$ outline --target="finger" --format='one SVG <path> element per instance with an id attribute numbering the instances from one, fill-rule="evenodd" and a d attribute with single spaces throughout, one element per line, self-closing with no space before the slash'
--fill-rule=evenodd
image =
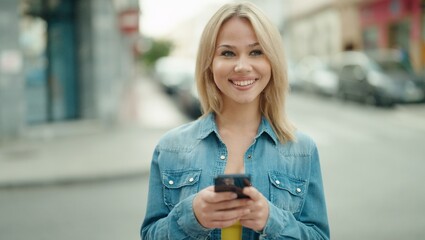
<path id="1" fill-rule="evenodd" d="M 236 218 L 227 220 L 212 221 L 211 224 L 213 227 L 214 228 L 224 228 L 229 227 L 233 225 L 238 221 L 239 221 L 239 218 Z"/>
<path id="2" fill-rule="evenodd" d="M 243 194 L 244 194 L 250 197 L 253 201 L 257 201 L 261 199 L 262 198 L 262 194 L 255 188 L 251 186 L 249 187 L 244 187 L 243 190 Z"/>
<path id="3" fill-rule="evenodd" d="M 210 198 L 207 200 L 211 203 L 217 203 L 231 201 L 237 199 L 237 194 L 232 192 L 214 192 L 211 198 Z"/>
<path id="4" fill-rule="evenodd" d="M 221 197 L 229 198 L 228 194 L 234 199 L 238 196 L 234 193 L 224 193 L 218 194 L 211 190 L 214 188 L 209 188 L 207 187 L 199 192 L 195 197 L 193 201 L 193 210 L 196 218 L 201 225 L 207 228 L 216 228 L 224 226 L 229 226 L 233 222 L 237 220 L 241 215 L 245 214 L 249 210 L 245 210 L 240 207 L 234 207 L 244 201 L 232 200 L 223 201 L 216 203 L 212 203 L 207 201 L 219 201 Z M 223 208 L 222 204 L 230 202 L 230 206 L 235 208 L 223 211 L 218 211 L 217 208 Z M 221 224 L 220 221 L 225 221 Z"/>
<path id="5" fill-rule="evenodd" d="M 208 228 L 221 228 L 230 226 L 240 219 L 240 216 L 249 211 L 248 209 L 232 209 L 234 210 L 226 211 L 218 211 L 212 212 L 207 215 L 205 215 L 203 219 L 202 218 L 204 224 L 202 225 Z"/>
<path id="6" fill-rule="evenodd" d="M 234 200 L 223 201 L 215 204 L 215 209 L 218 210 L 222 211 L 227 210 L 238 208 L 248 208 L 251 204 L 252 206 L 252 200 L 248 199 L 232 199 Z"/>
<path id="7" fill-rule="evenodd" d="M 237 198 L 237 194 L 232 192 L 215 192 L 214 190 L 214 186 L 210 186 L 201 191 L 202 193 L 202 199 L 207 202 L 210 203 L 216 203 L 224 201 L 232 200 Z"/>
<path id="8" fill-rule="evenodd" d="M 250 213 L 250 209 L 246 208 L 235 208 L 231 209 L 222 211 L 215 211 L 209 214 L 211 215 L 209 216 L 211 221 L 230 221 L 236 219 L 240 219 L 241 217 Z"/>
<path id="9" fill-rule="evenodd" d="M 264 224 L 260 224 L 262 223 L 256 220 L 248 220 L 240 219 L 240 221 L 241 225 L 245 227 L 250 228 L 256 231 L 262 231 L 264 228 Z"/>

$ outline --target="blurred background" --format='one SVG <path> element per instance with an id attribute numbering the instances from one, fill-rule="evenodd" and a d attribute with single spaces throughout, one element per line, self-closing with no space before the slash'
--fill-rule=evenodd
<path id="1" fill-rule="evenodd" d="M 171 128 L 196 119 L 200 113 L 194 78 L 194 60 L 200 35 L 208 19 L 221 5 L 232 0 L 0 0 L 0 239 L 139 239 L 139 228 L 145 214 L 149 166 L 153 149 L 161 135 Z M 286 51 L 288 76 L 291 88 L 287 106 L 289 116 L 300 130 L 312 136 L 319 146 L 332 239 L 425 239 L 425 192 L 423 188 L 425 160 L 425 0 L 253 0 L 273 21 L 281 33 Z"/>

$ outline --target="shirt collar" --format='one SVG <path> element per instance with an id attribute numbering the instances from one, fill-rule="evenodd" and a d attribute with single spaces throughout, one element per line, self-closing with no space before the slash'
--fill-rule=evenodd
<path id="1" fill-rule="evenodd" d="M 278 144 L 279 141 L 271 125 L 267 119 L 263 116 L 262 115 L 262 119 L 260 125 L 258 129 L 258 132 L 256 138 L 260 137 L 262 134 L 266 134 L 272 139 L 275 144 Z"/>
<path id="2" fill-rule="evenodd" d="M 200 123 L 200 130 L 198 135 L 198 139 L 203 139 L 205 138 L 213 132 L 215 132 L 217 136 L 219 136 L 219 132 L 215 121 L 215 114 L 213 113 L 209 113 L 209 114 L 202 118 Z M 258 130 L 256 138 L 259 138 L 261 135 L 266 134 L 272 139 L 275 144 L 279 142 L 275 133 L 271 125 L 267 119 L 263 116 L 262 117 L 261 122 L 259 127 Z"/>
<path id="3" fill-rule="evenodd" d="M 215 122 L 215 114 L 213 113 L 209 113 L 208 115 L 201 117 L 200 122 L 200 130 L 198 135 L 198 139 L 203 139 L 205 138 L 213 132 L 215 132 L 219 137 L 217 126 Z"/>

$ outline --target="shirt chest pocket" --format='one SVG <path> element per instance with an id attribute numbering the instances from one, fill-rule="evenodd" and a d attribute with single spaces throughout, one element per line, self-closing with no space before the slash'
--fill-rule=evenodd
<path id="1" fill-rule="evenodd" d="M 307 181 L 299 179 L 292 178 L 283 173 L 275 172 L 269 172 L 270 190 L 270 201 L 278 207 L 291 212 L 296 213 L 300 211 L 304 198 L 306 191 Z"/>
<path id="2" fill-rule="evenodd" d="M 186 169 L 184 170 L 168 170 L 162 172 L 162 178 L 164 198 L 165 203 L 168 207 L 172 208 L 178 203 L 189 196 L 199 191 L 199 184 L 198 184 L 201 172 L 201 169 Z"/>

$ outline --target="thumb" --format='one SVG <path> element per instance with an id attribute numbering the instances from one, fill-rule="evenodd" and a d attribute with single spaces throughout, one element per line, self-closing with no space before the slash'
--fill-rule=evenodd
<path id="1" fill-rule="evenodd" d="M 260 199 L 261 199 L 262 196 L 260 192 L 255 188 L 251 186 L 249 187 L 244 187 L 243 189 L 243 193 L 248 196 L 253 200 L 256 201 Z"/>

